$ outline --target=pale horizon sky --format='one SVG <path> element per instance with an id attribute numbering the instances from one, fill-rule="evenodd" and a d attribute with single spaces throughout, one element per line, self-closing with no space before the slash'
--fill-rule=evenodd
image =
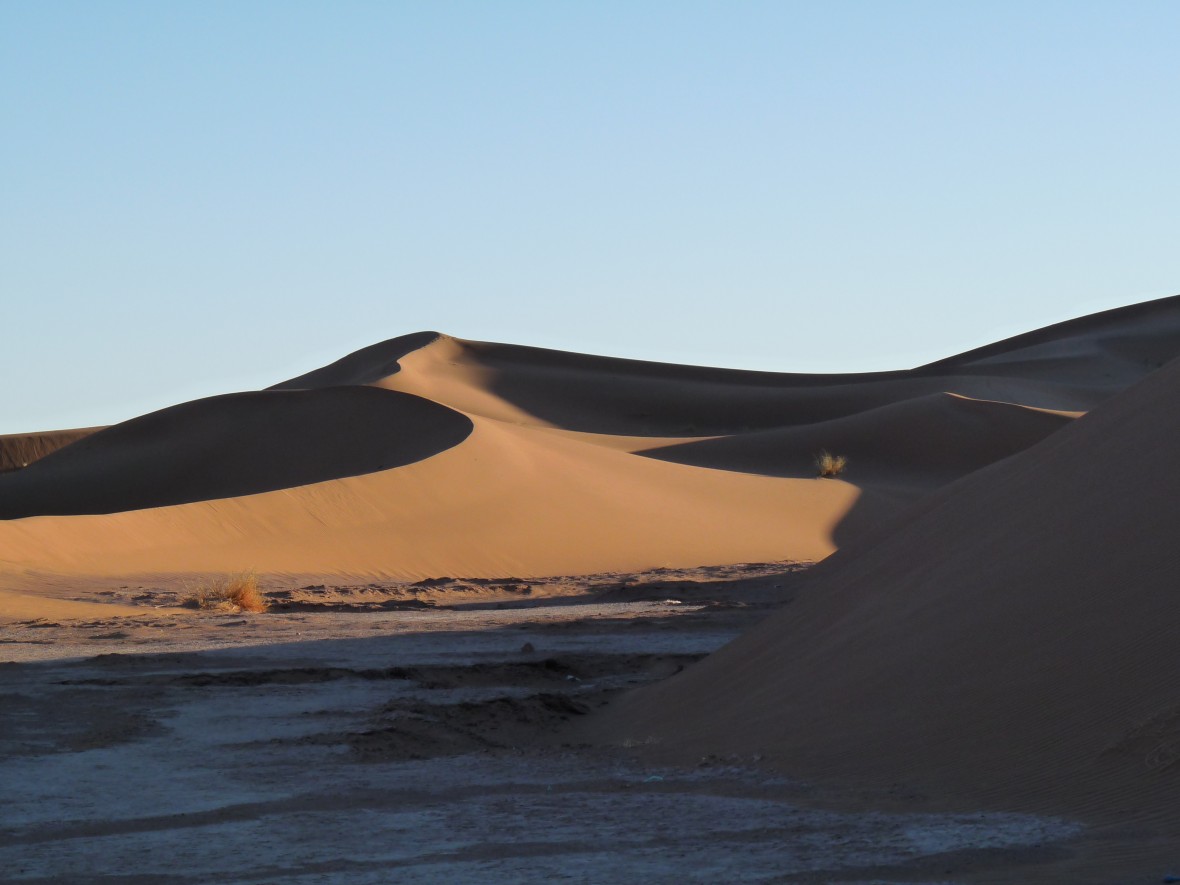
<path id="1" fill-rule="evenodd" d="M 787 372 L 848 372 L 908 368 L 1074 316 L 1179 293 L 1180 133 L 1180 4 L 1165 2 L 567 2 L 8 2 L 0 5 L 0 434 L 107 424 L 197 397 L 267 386 L 384 339 L 428 328 L 463 337 L 633 358 Z"/>

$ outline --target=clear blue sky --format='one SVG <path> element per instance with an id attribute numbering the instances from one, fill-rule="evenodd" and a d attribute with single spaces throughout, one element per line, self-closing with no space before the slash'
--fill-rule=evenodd
<path id="1" fill-rule="evenodd" d="M 269 385 L 382 339 L 417 330 L 638 358 L 787 371 L 852 371 L 909 367 L 1061 319 L 1180 291 L 1180 3 L 1170 2 L 613 2 L 247 2 L 56 2 L 4 0 L 0 11 L 0 433 L 114 422 L 193 397 Z"/>

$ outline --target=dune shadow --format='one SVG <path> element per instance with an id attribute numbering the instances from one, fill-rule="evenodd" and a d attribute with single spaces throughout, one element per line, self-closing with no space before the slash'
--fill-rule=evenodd
<path id="1" fill-rule="evenodd" d="M 254 494 L 380 471 L 420 461 L 463 442 L 473 430 L 472 421 L 457 411 L 414 395 L 370 387 L 330 387 L 321 389 L 253 392 L 224 395 L 178 405 L 102 430 L 50 454 L 26 468 L 0 476 L 0 519 L 13 519 L 42 515 L 102 514 Z"/>

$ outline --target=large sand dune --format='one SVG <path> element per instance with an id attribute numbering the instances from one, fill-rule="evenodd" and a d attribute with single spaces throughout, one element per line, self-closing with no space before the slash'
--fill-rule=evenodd
<path id="1" fill-rule="evenodd" d="M 1178 360 L 1034 447 L 936 492 L 896 524 L 853 542 L 813 570 L 795 603 L 683 675 L 626 698 L 594 725 L 596 736 L 644 739 L 679 753 L 762 753 L 787 772 L 881 785 L 899 783 L 950 799 L 1131 817 L 1161 815 L 1176 819 L 1175 792 L 1180 783 L 1179 594 L 1180 555 L 1172 543 L 1180 525 L 1180 367 Z"/>
<path id="2" fill-rule="evenodd" d="M 807 559 L 831 552 L 830 532 L 857 500 L 858 490 L 848 483 L 768 478 L 703 470 L 651 460 L 532 429 L 479 418 L 469 439 L 432 457 L 397 469 L 255 495 L 101 516 L 39 517 L 0 525 L 0 561 L 86 574 L 224 571 L 254 568 L 267 572 L 417 578 L 445 575 L 482 576 L 569 574 L 694 562 L 758 560 L 787 549 Z"/>
<path id="3" fill-rule="evenodd" d="M 937 489 L 1035 444 L 1180 352 L 1180 300 L 1167 299 L 1066 323 L 915 370 L 873 374 L 808 376 L 667 365 L 469 341 L 426 332 L 385 341 L 264 392 L 229 395 L 188 403 L 96 432 L 0 479 L 0 582 L 18 587 L 35 573 L 66 575 L 178 574 L 255 568 L 268 573 L 375 576 L 402 579 L 444 575 L 525 576 L 761 560 L 818 559 L 881 525 Z M 850 468 L 840 480 L 817 480 L 811 458 L 822 448 L 850 456 Z"/>

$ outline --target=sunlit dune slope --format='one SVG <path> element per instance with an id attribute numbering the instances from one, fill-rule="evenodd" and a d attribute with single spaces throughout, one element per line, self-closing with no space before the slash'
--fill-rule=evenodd
<path id="1" fill-rule="evenodd" d="M 1085 813 L 1172 816 L 1180 775 L 1180 698 L 1177 692 L 1180 554 L 1173 542 L 1180 525 L 1180 364 L 1175 362 L 1034 447 L 937 491 L 898 524 L 845 547 L 811 572 L 797 600 L 758 628 L 679 676 L 623 699 L 589 729 L 600 740 L 647 739 L 678 753 L 764 753 L 784 772 L 909 786 L 937 797 Z"/>
<path id="2" fill-rule="evenodd" d="M 99 516 L 39 517 L 0 524 L 0 563 L 9 569 L 104 574 L 238 570 L 249 566 L 266 572 L 365 575 L 414 579 L 442 575 L 483 576 L 567 574 L 713 562 L 821 558 L 833 549 L 831 530 L 859 498 L 857 488 L 839 481 L 770 478 L 703 470 L 643 458 L 533 429 L 477 418 L 469 439 L 430 458 L 390 470 L 257 495 Z"/>

